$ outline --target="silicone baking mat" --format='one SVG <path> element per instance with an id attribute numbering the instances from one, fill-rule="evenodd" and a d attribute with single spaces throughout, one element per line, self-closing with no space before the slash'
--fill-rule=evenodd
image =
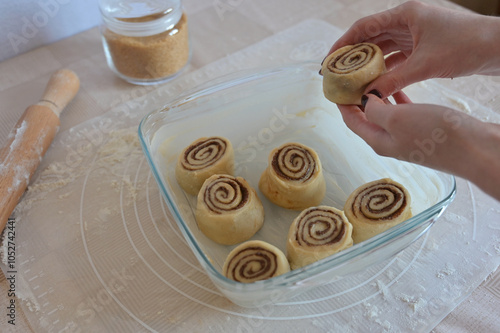
<path id="1" fill-rule="evenodd" d="M 150 331 L 197 332 L 313 331 L 318 332 L 428 332 L 493 271 L 500 263 L 500 204 L 484 195 L 467 182 L 459 179 L 457 198 L 430 231 L 397 256 L 357 274 L 318 288 L 284 303 L 252 309 L 241 308 L 231 303 L 214 287 L 190 250 L 164 204 L 139 145 L 137 129 L 141 117 L 184 90 L 223 74 L 263 65 L 274 66 L 306 60 L 320 61 L 341 31 L 323 21 L 308 20 L 250 47 L 164 85 L 144 97 L 119 106 L 102 115 L 59 134 L 38 171 L 35 179 L 17 210 L 16 240 L 18 269 L 17 278 L 17 293 L 30 324 L 35 332 L 146 332 Z M 499 121 L 499 116 L 470 99 L 463 98 L 433 82 L 411 86 L 407 92 L 414 101 L 448 105 L 493 121 Z M 7 271 L 4 254 L 2 269 Z"/>

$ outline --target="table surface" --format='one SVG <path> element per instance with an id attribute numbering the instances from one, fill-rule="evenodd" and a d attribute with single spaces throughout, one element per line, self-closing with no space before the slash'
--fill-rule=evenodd
<path id="1" fill-rule="evenodd" d="M 138 98 L 152 92 L 156 87 L 141 87 L 128 84 L 115 77 L 109 70 L 102 70 L 106 65 L 98 28 L 94 28 L 56 43 L 45 46 L 0 63 L 0 100 L 4 106 L 0 128 L 0 143 L 5 142 L 9 131 L 27 106 L 37 102 L 50 75 L 57 69 L 69 68 L 77 72 L 81 80 L 81 89 L 75 100 L 61 116 L 61 132 L 71 128 L 87 120 L 101 115 L 124 102 Z M 338 0 L 307 2 L 299 0 L 259 1 L 206 2 L 191 0 L 183 2 L 189 19 L 193 55 L 188 68 L 181 75 L 186 75 L 258 42 L 283 31 L 306 19 L 319 19 L 345 30 L 357 18 L 397 5 L 402 1 L 384 0 L 380 1 L 362 0 Z M 490 276 L 434 328 L 433 332 L 487 332 L 500 331 L 500 319 L 496 313 L 500 305 L 500 272 L 492 272 Z M 483 105 L 496 111 L 500 111 L 500 103 L 495 97 L 497 89 L 475 89 L 472 94 L 470 87 L 477 87 L 478 77 L 471 77 L 452 80 L 440 80 L 440 84 L 477 100 Z M 16 315 L 16 326 L 9 325 L 4 310 L 0 314 L 0 326 L 2 331 L 25 332 L 32 330 L 22 311 L 18 307 Z M 0 272 L 0 308 L 6 309 L 9 301 L 8 294 L 9 284 L 4 275 Z M 441 6 L 460 8 L 455 5 L 445 1 L 437 1 Z M 498 78 L 489 78 L 492 86 L 500 87 Z"/>

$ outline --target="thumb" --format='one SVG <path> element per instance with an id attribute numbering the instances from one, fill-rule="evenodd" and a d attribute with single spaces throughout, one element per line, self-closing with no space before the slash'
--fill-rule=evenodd
<path id="1" fill-rule="evenodd" d="M 387 103 L 378 96 L 372 92 L 366 95 L 366 99 L 365 103 L 364 112 L 367 120 L 373 124 L 378 126 L 385 131 L 387 131 L 389 124 L 394 112 L 394 105 Z"/>
<path id="2" fill-rule="evenodd" d="M 402 64 L 391 70 L 381 75 L 369 84 L 365 90 L 365 93 L 375 90 L 379 92 L 382 98 L 386 98 L 408 86 L 425 78 L 420 77 L 422 75 L 421 71 L 417 70 L 417 67 L 410 64 L 409 65 L 407 61 Z"/>

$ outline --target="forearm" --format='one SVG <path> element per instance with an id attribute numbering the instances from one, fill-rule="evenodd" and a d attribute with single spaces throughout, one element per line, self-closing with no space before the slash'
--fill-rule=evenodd
<path id="1" fill-rule="evenodd" d="M 472 133 L 472 137 L 465 146 L 463 158 L 461 165 L 456 166 L 458 175 L 470 180 L 487 193 L 499 200 L 500 200 L 500 125 L 489 123 L 483 123 Z"/>
<path id="2" fill-rule="evenodd" d="M 478 62 L 483 64 L 481 68 L 478 70 L 477 74 L 492 75 L 500 75 L 500 17 L 495 17 L 485 16 L 480 19 L 482 19 L 480 31 L 478 35 L 477 60 Z"/>
<path id="3" fill-rule="evenodd" d="M 393 157 L 450 173 L 469 180 L 474 183 L 487 193 L 500 201 L 500 125 L 481 121 L 465 113 L 438 105 L 416 104 L 400 104 L 396 105 L 388 104 L 374 95 L 369 94 L 369 99 L 363 111 L 353 105 L 340 105 L 339 109 L 347 126 L 362 138 L 380 155 Z"/>

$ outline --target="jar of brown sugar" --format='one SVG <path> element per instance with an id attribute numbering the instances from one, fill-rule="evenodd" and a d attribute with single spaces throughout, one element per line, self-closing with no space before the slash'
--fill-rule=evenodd
<path id="1" fill-rule="evenodd" d="M 162 83 L 172 78 L 182 70 L 189 63 L 190 52 L 187 19 L 180 0 L 100 0 L 100 9 L 103 21 L 101 32 L 107 62 L 112 71 L 120 77 L 131 83 L 145 85 Z"/>

